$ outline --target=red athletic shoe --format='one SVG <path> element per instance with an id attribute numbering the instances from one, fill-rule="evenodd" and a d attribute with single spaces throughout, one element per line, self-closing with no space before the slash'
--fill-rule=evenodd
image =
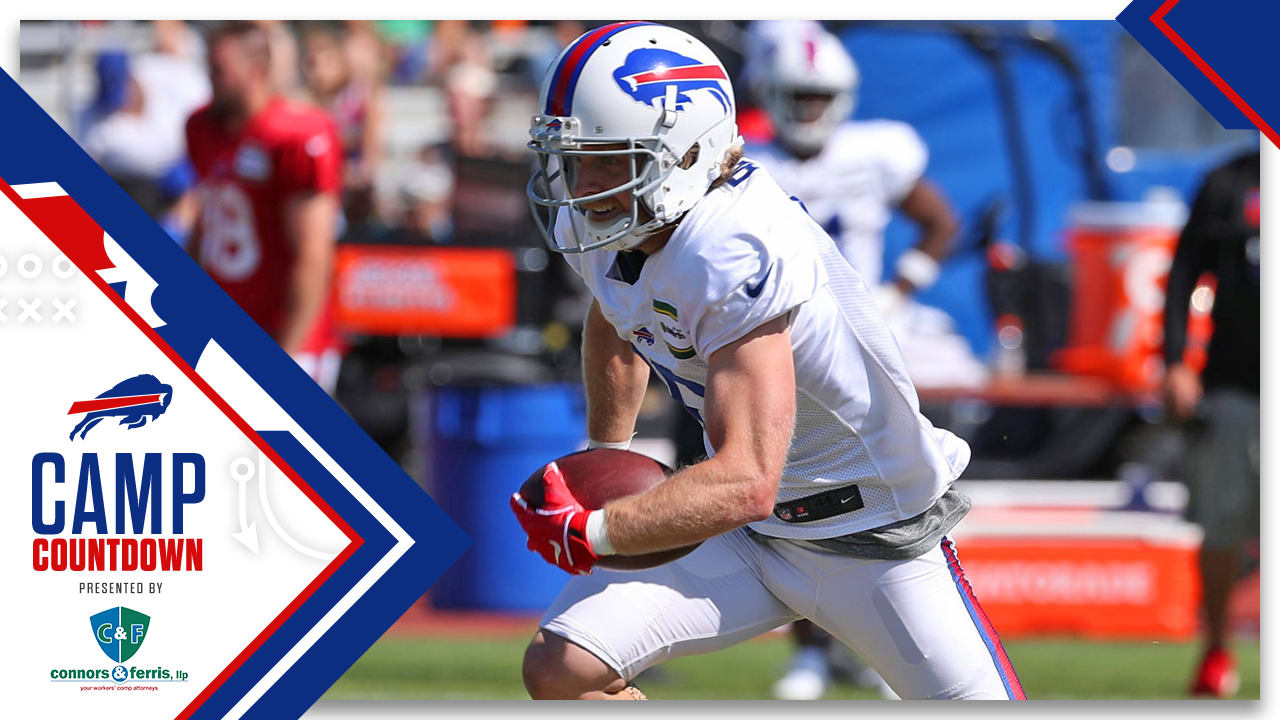
<path id="1" fill-rule="evenodd" d="M 1211 696 L 1219 698 L 1229 698 L 1236 693 L 1239 687 L 1239 676 L 1234 659 L 1229 652 L 1221 648 L 1214 648 L 1207 651 L 1202 660 L 1190 691 L 1192 696 Z"/>

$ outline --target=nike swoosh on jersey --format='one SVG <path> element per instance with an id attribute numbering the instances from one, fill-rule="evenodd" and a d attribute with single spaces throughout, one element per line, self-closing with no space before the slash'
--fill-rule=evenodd
<path id="1" fill-rule="evenodd" d="M 749 284 L 744 285 L 744 290 L 749 297 L 754 298 L 759 296 L 772 270 L 772 266 L 771 264 L 761 279 L 754 287 Z"/>
<path id="2" fill-rule="evenodd" d="M 549 543 L 553 546 L 554 551 L 555 563 L 557 566 L 559 563 L 560 557 L 562 550 L 560 544 L 553 540 Z"/>

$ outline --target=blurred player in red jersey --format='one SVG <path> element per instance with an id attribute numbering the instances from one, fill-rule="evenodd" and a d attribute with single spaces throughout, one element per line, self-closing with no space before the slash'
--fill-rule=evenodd
<path id="1" fill-rule="evenodd" d="M 254 24 L 236 22 L 218 28 L 208 42 L 212 101 L 189 118 L 186 129 L 188 153 L 199 178 L 197 193 L 200 209 L 191 247 L 192 254 L 217 283 L 328 392 L 335 386 L 340 355 L 329 306 L 333 256 L 339 216 L 342 175 L 342 147 L 332 120 L 320 110 L 291 103 L 278 94 L 270 78 L 270 50 L 267 35 Z"/>

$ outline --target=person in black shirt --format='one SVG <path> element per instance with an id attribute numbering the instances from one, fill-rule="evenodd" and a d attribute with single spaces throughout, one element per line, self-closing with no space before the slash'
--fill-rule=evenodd
<path id="1" fill-rule="evenodd" d="M 1228 697 L 1239 687 L 1234 660 L 1225 645 L 1228 599 L 1239 572 L 1244 541 L 1257 536 L 1259 527 L 1260 241 L 1260 158 L 1257 151 L 1241 155 L 1210 173 L 1195 200 L 1187 223 L 1182 232 L 1168 280 L 1164 324 L 1166 375 L 1164 386 L 1166 406 L 1173 417 L 1188 424 L 1191 434 L 1185 473 L 1190 493 L 1187 516 L 1205 530 L 1199 561 L 1206 618 L 1206 650 L 1190 690 L 1192 694 Z M 1200 376 L 1184 362 L 1188 304 L 1200 275 L 1207 272 L 1216 276 L 1216 293 L 1212 313 L 1214 328 L 1205 369 Z"/>

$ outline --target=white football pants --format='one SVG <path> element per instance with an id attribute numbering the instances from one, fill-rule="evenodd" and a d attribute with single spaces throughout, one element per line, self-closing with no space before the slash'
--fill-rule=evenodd
<path id="1" fill-rule="evenodd" d="M 848 645 L 877 670 L 902 699 L 1025 699 L 1021 685 L 995 632 L 965 580 L 949 538 L 922 556 L 908 560 L 863 559 L 809 548 L 786 541 L 752 537 L 742 528 L 704 542 L 695 552 L 673 563 L 636 573 L 596 569 L 592 574 L 572 578 L 541 620 L 541 627 L 587 649 L 628 681 L 662 660 L 723 649 L 799 618 L 808 618 Z"/>

